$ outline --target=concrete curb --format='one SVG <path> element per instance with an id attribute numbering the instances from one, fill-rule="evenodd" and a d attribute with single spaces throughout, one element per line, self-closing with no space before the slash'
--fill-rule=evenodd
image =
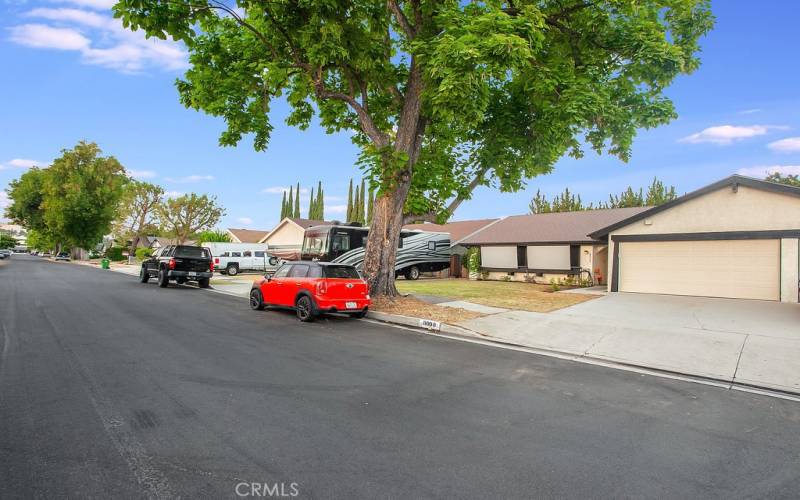
<path id="1" fill-rule="evenodd" d="M 800 392 L 778 389 L 770 387 L 738 382 L 731 380 L 698 375 L 655 368 L 648 366 L 609 360 L 605 358 L 578 354 L 538 347 L 533 347 L 505 341 L 481 334 L 465 328 L 452 325 L 442 324 L 440 333 L 419 326 L 421 318 L 371 311 L 367 314 L 367 320 L 393 325 L 424 334 L 518 351 L 599 366 L 665 378 L 690 382 L 795 401 L 800 402 Z"/>

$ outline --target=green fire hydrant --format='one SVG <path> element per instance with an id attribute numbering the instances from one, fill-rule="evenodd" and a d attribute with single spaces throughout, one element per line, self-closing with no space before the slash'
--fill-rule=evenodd
<path id="1" fill-rule="evenodd" d="M 110 269 L 110 262 L 108 258 L 103 258 L 101 262 L 101 268 L 104 269 Z"/>

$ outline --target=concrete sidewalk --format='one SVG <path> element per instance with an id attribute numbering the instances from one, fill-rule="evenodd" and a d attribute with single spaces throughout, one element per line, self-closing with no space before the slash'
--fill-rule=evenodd
<path id="1" fill-rule="evenodd" d="M 489 338 L 533 348 L 636 366 L 795 393 L 800 393 L 800 309 L 799 305 L 757 301 L 626 294 L 614 294 L 551 313 L 537 313 L 522 311 L 506 311 L 458 323 L 463 327 Z"/>

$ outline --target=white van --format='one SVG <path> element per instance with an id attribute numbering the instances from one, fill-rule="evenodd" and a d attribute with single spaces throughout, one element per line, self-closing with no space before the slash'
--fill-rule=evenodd
<path id="1" fill-rule="evenodd" d="M 269 273 L 274 272 L 281 263 L 281 259 L 268 253 L 268 244 L 239 243 L 207 242 L 202 245 L 211 252 L 214 262 L 214 269 L 219 272 L 234 276 L 243 271 L 255 271 Z"/>

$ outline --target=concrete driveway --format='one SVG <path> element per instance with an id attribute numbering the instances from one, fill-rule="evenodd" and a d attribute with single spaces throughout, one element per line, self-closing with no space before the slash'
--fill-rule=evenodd
<path id="1" fill-rule="evenodd" d="M 744 385 L 800 393 L 800 305 L 760 301 L 617 293 L 550 313 L 533 313 L 522 311 L 511 311 L 466 321 L 459 324 L 483 335 L 530 347 L 553 350 L 563 353 L 719 380 Z"/>

